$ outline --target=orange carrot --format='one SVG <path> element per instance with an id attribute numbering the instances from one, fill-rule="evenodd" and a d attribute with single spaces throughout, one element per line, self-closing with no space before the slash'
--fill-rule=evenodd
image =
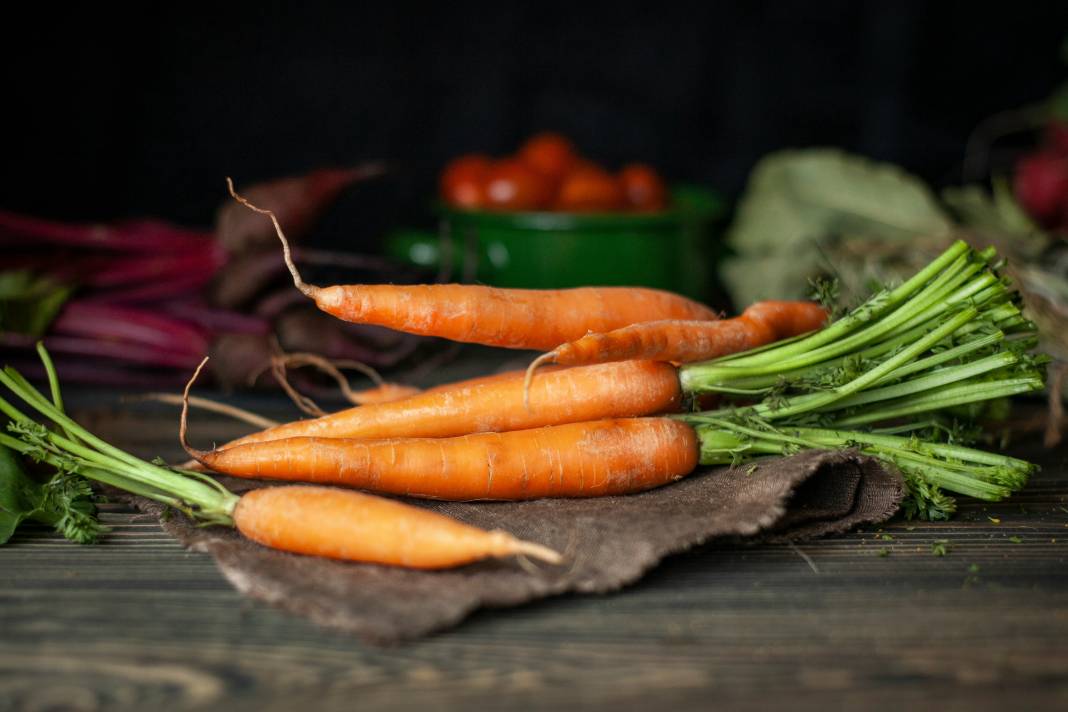
<path id="1" fill-rule="evenodd" d="M 312 366 L 332 378 L 337 384 L 346 400 L 355 405 L 388 402 L 402 399 L 420 392 L 420 388 L 385 381 L 375 369 L 359 361 L 346 359 L 334 360 L 313 353 L 303 352 L 283 353 L 273 356 L 271 360 L 275 374 L 284 388 L 288 383 L 285 377 L 285 369 L 306 366 Z M 375 386 L 362 390 L 353 390 L 341 369 L 356 369 L 370 378 Z M 299 397 L 294 399 L 301 408 L 304 404 Z M 324 414 L 320 412 L 315 415 Z M 291 387 L 285 390 L 290 391 Z"/>
<path id="2" fill-rule="evenodd" d="M 450 438 L 414 438 L 371 440 L 301 437 L 247 444 L 208 452 L 192 449 L 182 440 L 189 454 L 210 469 L 233 476 L 335 484 L 400 495 L 449 500 L 515 500 L 548 497 L 581 497 L 628 494 L 663 485 L 689 474 L 698 464 L 698 446 L 695 432 L 689 425 L 667 418 L 632 418 L 586 422 L 499 433 L 483 433 Z"/>
<path id="3" fill-rule="evenodd" d="M 736 318 L 712 322 L 704 321 L 654 321 L 635 324 L 604 333 L 590 333 L 575 341 L 563 344 L 536 359 L 527 370 L 530 375 L 544 363 L 555 363 L 568 366 L 635 359 L 644 359 L 685 363 L 706 360 L 743 351 L 818 329 L 824 324 L 828 315 L 824 308 L 812 302 L 766 301 L 752 305 Z"/>
<path id="4" fill-rule="evenodd" d="M 346 399 L 356 405 L 368 405 L 395 402 L 421 393 L 422 389 L 404 384 L 392 382 L 383 382 L 382 384 L 369 388 L 356 391 L 351 391 L 345 394 Z"/>
<path id="5" fill-rule="evenodd" d="M 310 486 L 280 486 L 253 490 L 244 494 L 233 509 L 232 518 L 235 526 L 244 536 L 265 546 L 296 553 L 339 559 L 422 569 L 440 569 L 458 566 L 486 558 L 524 555 L 555 564 L 561 563 L 561 555 L 547 547 L 518 539 L 501 530 L 485 531 L 428 510 L 375 496 L 334 488 Z"/>
<path id="6" fill-rule="evenodd" d="M 416 285 L 344 285 L 320 287 L 304 283 L 293 263 L 288 243 L 273 212 L 254 206 L 235 192 L 231 181 L 227 178 L 231 196 L 250 209 L 269 216 L 282 243 L 286 262 L 297 288 L 315 301 L 320 309 L 346 321 L 384 326 L 398 331 L 508 348 L 548 350 L 581 337 L 588 332 L 605 332 L 639 322 L 670 319 L 715 320 L 718 315 L 706 306 L 672 293 L 654 289 L 631 287 L 589 287 L 561 290 L 500 289 L 481 285 L 442 284 Z"/>
<path id="7" fill-rule="evenodd" d="M 544 374 L 530 389 L 530 409 L 523 407 L 523 373 L 490 376 L 434 391 L 427 391 L 396 402 L 358 406 L 313 419 L 291 422 L 245 436 L 224 446 L 228 448 L 241 444 L 302 436 L 366 438 L 373 439 L 405 437 L 447 437 L 479 432 L 519 430 L 566 423 L 654 414 L 677 410 L 682 401 L 677 370 L 670 365 L 648 361 L 629 361 L 557 370 Z"/>
<path id="8" fill-rule="evenodd" d="M 561 563 L 562 557 L 550 548 L 518 539 L 501 530 L 485 531 L 424 509 L 370 495 L 326 487 L 286 486 L 252 490 L 239 498 L 213 482 L 206 496 L 196 497 L 201 511 L 189 510 L 195 516 L 199 515 L 214 523 L 230 523 L 249 539 L 279 550 L 338 559 L 425 569 L 449 568 L 488 558 L 525 555 L 554 564 Z M 186 444 L 190 388 L 208 359 L 204 358 L 184 388 L 179 434 L 180 441 L 190 454 L 196 453 Z M 194 491 L 206 489 L 204 480 L 194 480 Z M 177 481 L 184 480 L 177 472 L 165 475 Z M 160 488 L 158 475 L 153 486 Z"/>

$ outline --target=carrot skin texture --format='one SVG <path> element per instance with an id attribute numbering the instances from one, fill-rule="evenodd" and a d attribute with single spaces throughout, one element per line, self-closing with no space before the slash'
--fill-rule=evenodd
<path id="1" fill-rule="evenodd" d="M 826 323 L 829 317 L 827 310 L 821 305 L 814 302 L 796 301 L 767 300 L 753 303 L 743 311 L 742 317 L 752 321 L 758 321 L 767 324 L 775 333 L 774 339 L 785 339 L 822 328 Z"/>
<path id="2" fill-rule="evenodd" d="M 503 289 L 480 285 L 431 284 L 427 285 L 344 285 L 307 288 L 320 309 L 346 321 L 379 325 L 405 332 L 506 348 L 548 350 L 577 339 L 589 332 L 605 332 L 639 322 L 670 319 L 715 320 L 719 316 L 708 307 L 670 292 L 639 287 L 586 287 L 562 290 Z"/>
<path id="3" fill-rule="evenodd" d="M 422 569 L 450 568 L 483 559 L 529 552 L 550 561 L 555 552 L 521 541 L 502 531 L 485 531 L 434 512 L 380 497 L 334 488 L 307 486 L 280 486 L 253 490 L 242 496 L 233 513 L 234 525 L 246 537 L 266 546 L 295 553 L 345 560 Z"/>
<path id="4" fill-rule="evenodd" d="M 376 386 L 352 393 L 351 400 L 358 405 L 370 405 L 400 401 L 424 391 L 420 389 L 409 385 L 386 382 Z"/>
<path id="5" fill-rule="evenodd" d="M 425 389 L 403 384 L 386 382 L 378 386 L 353 393 L 353 401 L 359 405 L 368 405 L 399 401 L 421 393 L 436 393 L 484 383 L 495 382 L 522 377 L 525 372 L 521 370 L 515 370 L 475 377 L 452 383 L 447 383 Z M 545 373 L 554 367 L 548 366 L 541 369 L 539 373 Z"/>
<path id="6" fill-rule="evenodd" d="M 472 433 L 526 429 L 566 423 L 657 414 L 677 410 L 682 402 L 677 370 L 668 364 L 646 361 L 619 362 L 542 373 L 531 388 L 529 409 L 523 406 L 523 373 L 486 377 L 450 388 L 420 393 L 397 402 L 357 406 L 318 418 L 288 423 L 240 438 L 222 447 L 226 449 L 243 444 L 300 436 L 382 439 L 403 437 L 431 438 L 450 437 Z"/>
<path id="7" fill-rule="evenodd" d="M 383 493 L 444 500 L 519 500 L 546 497 L 581 497 L 630 494 L 667 484 L 691 473 L 698 463 L 698 444 L 694 429 L 683 423 L 665 418 L 632 418 L 586 422 L 499 433 L 483 433 L 451 438 L 426 438 L 371 440 L 328 438 L 294 438 L 244 445 L 200 454 L 197 459 L 212 469 L 232 476 L 300 481 L 347 486 Z"/>
<path id="8" fill-rule="evenodd" d="M 750 307 L 739 317 L 712 322 L 675 320 L 655 321 L 635 324 L 604 333 L 591 333 L 575 341 L 559 346 L 544 357 L 545 361 L 567 366 L 637 359 L 650 359 L 680 363 L 700 361 L 740 352 L 820 328 L 826 320 L 828 314 L 820 305 L 806 302 L 761 302 Z"/>

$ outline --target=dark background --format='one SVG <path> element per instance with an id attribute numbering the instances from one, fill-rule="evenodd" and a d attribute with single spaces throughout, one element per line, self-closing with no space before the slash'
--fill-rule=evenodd
<path id="1" fill-rule="evenodd" d="M 360 248 L 391 224 L 423 219 L 437 169 L 450 157 L 465 151 L 508 152 L 533 131 L 552 128 L 568 134 L 587 154 L 612 166 L 633 158 L 652 162 L 673 180 L 699 181 L 736 195 L 757 158 L 776 148 L 830 144 L 900 164 L 938 185 L 958 181 L 966 138 L 983 117 L 1045 98 L 1067 74 L 1058 54 L 1068 28 L 1068 2 L 1002 3 L 985 10 L 970 2 L 839 2 L 650 3 L 589 8 L 551 4 L 417 5 L 391 4 L 297 7 L 218 4 L 209 10 L 178 5 L 118 16 L 83 9 L 72 14 L 53 9 L 6 26 L 0 48 L 7 128 L 0 170 L 0 207 L 63 219 L 103 219 L 150 214 L 189 224 L 207 224 L 224 194 L 223 176 L 230 174 L 242 185 L 319 166 L 387 158 L 394 169 L 389 178 L 349 193 L 327 224 L 325 240 Z"/>

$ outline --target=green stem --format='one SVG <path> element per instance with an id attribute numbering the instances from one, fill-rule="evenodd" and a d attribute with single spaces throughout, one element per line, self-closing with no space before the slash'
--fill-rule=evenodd
<path id="1" fill-rule="evenodd" d="M 226 523 L 239 498 L 213 480 L 190 477 L 144 461 L 126 453 L 94 436 L 53 406 L 23 378 L 11 369 L 5 369 L 0 375 L 0 381 L 29 405 L 64 429 L 76 436 L 77 440 L 52 432 L 46 433 L 46 441 L 60 450 L 77 458 L 86 465 L 78 471 L 85 476 L 112 484 L 121 480 L 123 489 L 129 489 L 169 504 L 178 501 L 195 508 L 197 517 L 213 522 Z M 28 426 L 36 425 L 32 420 L 4 399 L 0 397 L 0 410 L 16 422 Z"/>
<path id="2" fill-rule="evenodd" d="M 950 320 L 924 337 L 858 378 L 829 392 L 800 396 L 790 399 L 779 408 L 768 404 L 761 404 L 753 408 L 754 412 L 763 417 L 779 419 L 819 409 L 865 388 L 913 359 L 944 339 L 977 315 L 975 308 L 966 308 Z"/>

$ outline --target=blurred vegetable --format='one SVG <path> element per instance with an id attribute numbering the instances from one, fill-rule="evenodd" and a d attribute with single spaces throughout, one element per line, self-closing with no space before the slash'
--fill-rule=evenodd
<path id="1" fill-rule="evenodd" d="M 1062 226 L 1068 199 L 1068 157 L 1051 153 L 1038 153 L 1025 156 L 1017 163 L 1014 184 L 1016 196 L 1027 211 L 1044 226 L 1052 228 Z"/>
<path id="2" fill-rule="evenodd" d="M 531 137 L 521 148 L 518 153 L 519 158 L 547 178 L 555 189 L 572 167 L 576 160 L 576 153 L 573 144 L 558 133 L 544 132 Z"/>
<path id="3" fill-rule="evenodd" d="M 898 271 L 908 271 L 927 261 L 950 241 L 953 224 L 930 190 L 919 180 L 896 167 L 831 149 L 774 152 L 760 161 L 754 169 L 726 239 L 736 254 L 724 262 L 721 275 L 734 301 L 740 305 L 768 299 L 797 299 L 807 294 L 811 277 L 829 273 L 844 280 L 846 293 L 863 294 L 868 281 L 884 281 Z M 880 248 L 862 247 L 858 253 L 850 252 L 847 261 L 831 246 L 853 237 L 878 243 Z M 900 269 L 885 269 L 885 253 L 901 250 L 915 252 Z"/>
<path id="4" fill-rule="evenodd" d="M 130 220 L 107 224 L 71 225 L 0 211 L 0 248 L 5 251 L 4 271 L 0 272 L 0 350 L 7 362 L 19 364 L 34 376 L 44 375 L 36 359 L 28 359 L 38 337 L 55 353 L 67 380 L 133 387 L 178 384 L 208 351 L 224 356 L 213 361 L 215 379 L 224 386 L 244 385 L 250 372 L 271 362 L 271 334 L 278 331 L 289 349 L 312 350 L 326 336 L 333 340 L 328 355 L 335 358 L 358 358 L 378 366 L 392 365 L 414 351 L 420 342 L 414 338 L 385 340 L 363 329 L 332 323 L 326 334 L 313 330 L 295 330 L 288 326 L 316 313 L 292 289 L 269 221 L 242 221 L 220 209 L 220 237 L 242 253 L 228 252 L 207 232 L 176 227 L 157 220 Z M 379 171 L 379 166 L 367 165 L 353 169 L 317 171 L 304 177 L 274 181 L 250 188 L 288 213 L 300 232 L 306 230 L 346 184 Z M 378 257 L 343 254 L 301 248 L 294 257 L 307 269 L 362 282 L 411 281 L 423 275 Z M 268 253 L 251 250 L 257 232 L 265 227 L 272 239 Z M 283 284 L 286 300 L 276 298 Z"/>
<path id="5" fill-rule="evenodd" d="M 619 172 L 619 180 L 628 206 L 638 211 L 647 212 L 657 211 L 665 209 L 667 204 L 667 189 L 663 181 L 657 172 L 648 165 L 635 163 L 626 166 Z"/>
<path id="6" fill-rule="evenodd" d="M 480 209 L 486 205 L 486 180 L 492 162 L 489 157 L 477 154 L 459 157 L 447 165 L 440 179 L 440 190 L 442 198 L 451 205 L 466 209 Z"/>
<path id="7" fill-rule="evenodd" d="M 462 156 L 448 163 L 440 176 L 439 195 L 447 205 L 464 210 L 518 211 L 613 212 L 628 210 L 651 212 L 665 210 L 668 204 L 668 192 L 662 178 L 649 166 L 637 163 L 626 165 L 616 177 L 598 164 L 580 155 L 569 140 L 558 133 L 543 132 L 530 137 L 513 156 L 496 160 L 477 154 Z"/>
<path id="8" fill-rule="evenodd" d="M 252 200 L 271 205 L 276 213 L 292 232 L 294 240 L 298 240 L 308 233 L 325 208 L 336 200 L 341 191 L 354 182 L 381 175 L 386 171 L 382 163 L 367 163 L 353 168 L 316 170 L 304 175 L 278 179 L 253 186 L 247 190 Z M 273 244 L 273 232 L 268 225 L 265 230 L 262 221 L 249 219 L 249 214 L 227 200 L 219 209 L 216 216 L 216 238 L 221 246 L 230 253 L 240 253 L 259 246 Z"/>
<path id="9" fill-rule="evenodd" d="M 624 194 L 622 186 L 614 177 L 602 169 L 583 166 L 569 173 L 563 180 L 554 205 L 555 210 L 570 212 L 610 212 L 620 210 L 624 205 Z"/>
<path id="10" fill-rule="evenodd" d="M 485 207 L 490 210 L 511 211 L 527 211 L 540 209 L 547 205 L 551 197 L 552 188 L 548 179 L 532 167 L 517 159 L 502 159 L 490 165 L 485 180 Z"/>
<path id="11" fill-rule="evenodd" d="M 54 319 L 73 290 L 73 286 L 63 284 L 46 275 L 36 275 L 27 271 L 0 272 L 0 334 L 7 332 L 15 332 L 35 337 L 42 335 Z"/>

